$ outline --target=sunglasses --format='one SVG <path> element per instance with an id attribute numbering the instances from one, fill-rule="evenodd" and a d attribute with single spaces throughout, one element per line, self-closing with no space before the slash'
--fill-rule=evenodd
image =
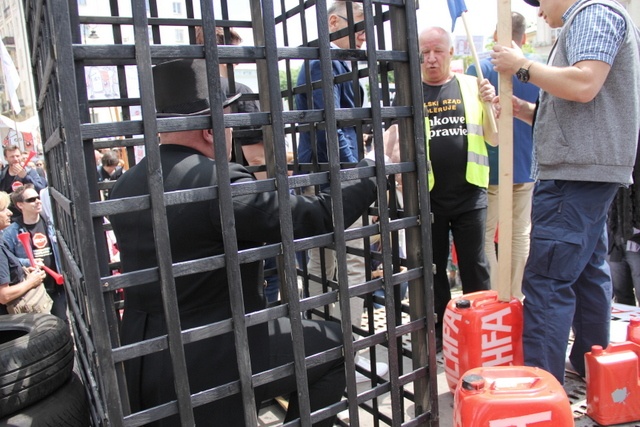
<path id="1" fill-rule="evenodd" d="M 357 36 L 361 36 L 365 34 L 365 30 L 359 30 L 361 31 L 356 31 L 355 34 Z M 349 22 L 348 18 L 345 17 L 340 15 L 336 15 L 340 18 L 346 21 L 347 22 Z"/>
<path id="2" fill-rule="evenodd" d="M 35 196 L 30 198 L 24 199 L 24 202 L 29 203 L 33 203 L 38 200 L 40 200 L 40 198 L 39 196 Z"/>

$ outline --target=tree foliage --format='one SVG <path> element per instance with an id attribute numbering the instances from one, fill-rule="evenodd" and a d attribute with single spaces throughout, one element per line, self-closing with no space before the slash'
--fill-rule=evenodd
<path id="1" fill-rule="evenodd" d="M 285 69 L 283 69 L 279 71 L 280 90 L 283 91 L 287 90 L 288 85 L 287 84 L 287 73 Z M 300 67 L 294 68 L 292 66 L 291 71 L 291 86 L 293 87 L 296 85 L 298 77 L 300 71 Z"/>

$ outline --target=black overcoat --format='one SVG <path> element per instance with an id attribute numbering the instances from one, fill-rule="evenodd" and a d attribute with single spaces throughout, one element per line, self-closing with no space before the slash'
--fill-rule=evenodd
<path id="1" fill-rule="evenodd" d="M 223 254 L 223 232 L 217 200 L 200 202 L 169 206 L 166 210 L 171 247 L 159 250 L 170 250 L 173 263 Z M 227 279 L 225 268 L 175 278 L 182 331 L 231 317 Z M 230 333 L 185 345 L 190 388 L 193 393 L 238 379 L 238 374 L 233 335 Z M 129 394 L 132 410 L 137 411 L 170 401 L 175 399 L 172 370 L 168 351 L 163 351 L 125 362 Z M 280 242 L 280 227 L 277 196 L 275 191 L 234 197 L 235 222 L 239 249 L 262 246 L 265 242 Z M 126 288 L 121 335 L 122 344 L 129 344 L 167 334 L 159 282 Z M 157 266 L 150 209 L 110 216 L 119 247 L 123 270 L 129 272 Z M 216 163 L 193 149 L 178 145 L 162 145 L 160 149 L 164 190 L 169 191 L 217 185 Z M 317 196 L 291 196 L 293 227 L 296 238 L 331 232 L 333 228 L 330 195 L 323 193 Z M 352 224 L 376 199 L 375 177 L 343 183 L 345 226 Z M 212 420 L 224 420 L 224 425 L 243 425 L 241 395 L 196 409 L 197 425 L 218 425 Z M 242 284 L 246 313 L 263 309 L 262 286 L 262 262 L 241 264 Z M 147 161 L 143 160 L 122 175 L 112 190 L 111 199 L 148 194 Z M 251 360 L 254 373 L 265 370 L 268 364 L 269 342 L 266 323 L 249 329 Z M 232 184 L 256 179 L 243 166 L 230 163 L 230 179 Z M 179 425 L 177 416 L 158 425 Z M 358 166 L 370 166 L 373 162 L 365 160 Z"/>

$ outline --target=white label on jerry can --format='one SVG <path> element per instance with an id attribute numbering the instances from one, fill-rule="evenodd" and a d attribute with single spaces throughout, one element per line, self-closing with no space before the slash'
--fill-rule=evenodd
<path id="1" fill-rule="evenodd" d="M 443 320 L 443 352 L 445 367 L 445 372 L 450 381 L 455 383 L 459 379 L 460 375 L 458 340 L 459 328 L 456 322 L 459 322 L 462 318 L 462 314 L 447 310 L 445 313 Z"/>
<path id="2" fill-rule="evenodd" d="M 552 417 L 552 411 L 546 411 L 544 412 L 517 417 L 507 418 L 499 420 L 493 420 L 489 422 L 489 427 L 525 427 L 534 425 L 534 424 L 546 421 L 551 421 Z"/>
<path id="3" fill-rule="evenodd" d="M 511 314 L 511 308 L 507 307 L 501 310 L 491 313 L 482 318 L 482 366 L 503 366 L 512 364 L 514 359 L 512 336 L 512 326 L 505 323 L 505 318 Z"/>

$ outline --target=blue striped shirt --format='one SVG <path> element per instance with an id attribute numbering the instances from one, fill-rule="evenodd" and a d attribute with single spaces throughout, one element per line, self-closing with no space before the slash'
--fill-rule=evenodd
<path id="1" fill-rule="evenodd" d="M 567 59 L 571 65 L 587 60 L 597 60 L 612 65 L 626 32 L 626 23 L 624 17 L 620 15 L 610 8 L 601 4 L 595 4 L 586 7 L 576 15 L 567 35 Z M 562 18 L 564 23 L 578 6 L 590 0 L 580 0 L 573 4 L 565 13 Z"/>

